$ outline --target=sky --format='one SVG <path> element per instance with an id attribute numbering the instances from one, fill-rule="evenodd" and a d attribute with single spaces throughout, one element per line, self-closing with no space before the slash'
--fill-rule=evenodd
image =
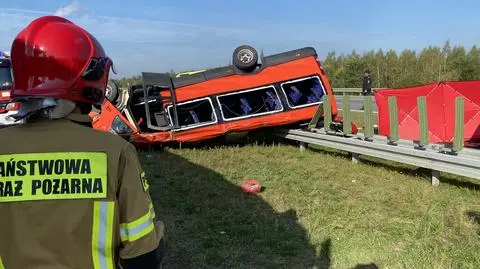
<path id="1" fill-rule="evenodd" d="M 100 41 L 107 53 L 113 59 L 118 75 L 112 74 L 113 79 L 124 76 L 138 75 L 142 72 L 168 72 L 172 70 L 177 72 L 222 66 L 230 64 L 233 51 L 237 46 L 248 44 L 267 55 L 304 47 L 315 47 L 321 61 L 329 52 L 349 53 L 353 50 L 359 53 L 374 49 L 393 50 L 413 49 L 418 51 L 430 45 L 443 46 L 446 40 L 469 48 L 473 45 L 480 46 L 480 0 L 451 1 L 439 0 L 410 0 L 394 1 L 380 0 L 360 1 L 280 0 L 204 1 L 184 0 L 180 1 L 140 0 L 0 0 L 0 50 L 8 51 L 16 34 L 32 20 L 43 15 L 56 15 L 64 17 L 83 27 Z"/>

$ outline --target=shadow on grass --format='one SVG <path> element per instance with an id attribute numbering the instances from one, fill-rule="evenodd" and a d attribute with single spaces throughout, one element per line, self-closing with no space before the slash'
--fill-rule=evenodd
<path id="1" fill-rule="evenodd" d="M 174 142 L 176 143 L 163 144 L 169 147 L 176 149 L 183 148 L 187 149 L 188 148 L 205 149 L 229 146 L 236 146 L 240 147 L 256 145 L 263 145 L 265 146 L 278 145 L 281 141 L 273 134 L 271 129 L 267 128 L 262 128 L 260 129 L 254 130 L 246 132 L 242 132 L 230 133 L 227 135 L 217 137 L 197 142 L 182 143 Z M 282 140 L 280 144 L 291 145 L 295 145 L 297 142 L 290 140 Z M 143 148 L 157 149 L 162 146 L 150 146 Z"/>
<path id="2" fill-rule="evenodd" d="M 430 172 L 426 169 L 402 164 L 388 161 L 388 160 L 379 159 L 367 156 L 359 155 L 359 161 L 364 164 L 370 166 L 378 168 L 385 168 L 396 171 L 400 173 L 412 176 L 423 177 L 430 177 Z M 319 153 L 326 154 L 334 157 L 351 160 L 351 155 L 347 152 L 319 146 L 311 147 L 310 145 L 309 150 Z"/>
<path id="3" fill-rule="evenodd" d="M 296 211 L 292 209 L 282 212 L 277 212 L 258 195 L 244 194 L 239 186 L 233 184 L 224 178 L 221 174 L 191 162 L 182 157 L 166 151 L 139 151 L 143 166 L 149 178 L 150 190 L 158 216 L 166 224 L 166 242 L 167 248 L 164 269 L 189 268 L 316 268 L 327 269 L 331 268 L 331 239 L 324 240 L 318 255 L 315 246 L 310 241 L 306 231 L 297 221 Z M 358 264 L 356 268 L 377 268 Z"/>
<path id="4" fill-rule="evenodd" d="M 430 169 L 419 167 L 415 167 L 407 165 L 395 163 L 383 160 L 368 160 L 361 157 L 361 162 L 374 167 L 381 167 L 397 171 L 403 174 L 415 177 L 419 177 L 424 179 L 427 181 L 431 181 L 432 173 Z M 470 181 L 471 179 L 465 177 L 444 173 L 442 173 L 439 179 L 441 183 L 451 185 L 457 187 L 464 188 L 469 190 L 478 191 L 480 190 L 480 184 Z"/>
<path id="5" fill-rule="evenodd" d="M 305 229 L 297 223 L 296 211 L 292 210 L 281 213 L 277 212 L 259 196 L 244 194 L 239 187 L 229 182 L 221 175 L 211 170 L 192 163 L 181 157 L 165 151 L 155 152 L 140 152 L 142 163 L 150 178 L 150 191 L 155 203 L 157 214 L 166 224 L 166 235 L 167 251 L 164 269 L 175 268 L 311 268 L 323 257 L 317 257 L 315 247 L 310 243 Z"/>
<path id="6" fill-rule="evenodd" d="M 353 269 L 379 269 L 380 267 L 379 268 L 376 264 L 372 263 L 369 263 L 371 264 L 360 264 L 354 267 Z"/>
<path id="7" fill-rule="evenodd" d="M 329 269 L 331 265 L 331 239 L 327 239 L 322 243 L 319 257 L 317 266 L 318 266 L 319 269 Z"/>
<path id="8" fill-rule="evenodd" d="M 478 234 L 480 235 L 480 212 L 476 211 L 468 211 L 467 213 L 466 211 L 466 216 L 469 218 L 479 226 Z"/>
<path id="9" fill-rule="evenodd" d="M 480 191 L 480 184 L 468 181 L 468 179 L 459 180 L 454 176 L 442 176 L 439 180 L 443 183 L 447 183 L 454 186 L 467 189 L 476 191 Z"/>
<path id="10" fill-rule="evenodd" d="M 316 265 L 318 269 L 330 269 L 331 267 L 331 254 L 332 242 L 330 238 L 326 240 L 322 243 L 322 244 L 318 261 Z M 368 264 L 359 264 L 352 268 L 353 269 L 379 269 L 379 268 L 376 264 L 372 263 Z"/>
<path id="11" fill-rule="evenodd" d="M 420 167 L 416 167 L 409 165 L 403 164 L 381 159 L 365 156 L 360 156 L 359 159 L 361 163 L 374 167 L 381 168 L 386 168 L 407 175 L 414 177 L 419 177 L 429 181 L 431 178 L 431 170 L 424 168 Z M 447 184 L 458 187 L 468 189 L 468 190 L 479 191 L 480 189 L 480 183 L 472 182 L 471 179 L 461 176 L 444 173 L 442 173 L 440 179 L 441 183 Z M 317 146 L 309 146 L 309 150 L 319 153 L 324 154 L 330 155 L 334 157 L 346 159 L 351 159 L 350 153 L 328 148 Z"/>

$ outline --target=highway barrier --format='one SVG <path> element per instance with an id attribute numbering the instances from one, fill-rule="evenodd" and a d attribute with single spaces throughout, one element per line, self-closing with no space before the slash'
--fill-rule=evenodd
<path id="1" fill-rule="evenodd" d="M 445 172 L 477 179 L 480 179 L 480 148 L 464 148 L 464 97 L 455 97 L 455 130 L 453 144 L 443 144 L 429 143 L 426 101 L 426 97 L 422 96 L 417 99 L 419 112 L 419 141 L 410 141 L 399 138 L 397 101 L 395 95 L 389 98 L 390 136 L 374 135 L 372 105 L 372 100 L 369 96 L 364 98 L 364 127 L 362 133 L 352 134 L 350 119 L 349 98 L 347 94 L 343 96 L 343 113 L 344 119 L 343 132 L 333 131 L 330 127 L 332 115 L 330 101 L 326 96 L 308 126 L 304 129 L 276 129 L 274 135 L 299 142 L 302 150 L 306 149 L 308 143 L 350 152 L 353 162 L 357 163 L 359 154 L 430 169 L 432 177 L 432 185 L 439 185 L 440 172 Z M 322 115 L 324 115 L 323 126 L 318 126 Z"/>
<path id="2" fill-rule="evenodd" d="M 334 95 L 340 95 L 344 94 L 349 95 L 361 95 L 362 93 L 362 88 L 332 88 Z M 372 88 L 372 93 L 377 90 L 382 88 Z"/>

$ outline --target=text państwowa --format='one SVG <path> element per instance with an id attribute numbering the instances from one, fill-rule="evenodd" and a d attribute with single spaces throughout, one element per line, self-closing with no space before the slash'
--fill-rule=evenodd
<path id="1" fill-rule="evenodd" d="M 57 152 L 55 153 L 34 153 L 18 154 L 0 155 L 0 202 L 29 201 L 40 200 L 77 199 L 106 198 L 107 192 L 107 158 L 105 153 L 91 152 Z"/>

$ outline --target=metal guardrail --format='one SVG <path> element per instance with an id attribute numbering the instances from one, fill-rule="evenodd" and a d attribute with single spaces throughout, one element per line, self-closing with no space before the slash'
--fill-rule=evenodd
<path id="1" fill-rule="evenodd" d="M 374 135 L 369 142 L 363 139 L 362 135 L 350 137 L 337 136 L 328 134 L 323 130 L 314 128 L 309 131 L 297 129 L 280 129 L 274 133 L 277 136 L 305 143 L 334 148 L 356 154 L 360 154 L 388 160 L 407 164 L 432 170 L 432 182 L 435 186 L 437 183 L 438 172 L 445 172 L 473 178 L 480 179 L 480 150 L 466 148 L 454 155 L 449 154 L 449 149 L 436 144 L 430 144 L 420 151 L 412 141 L 398 139 L 396 145 L 389 144 L 386 137 Z M 353 154 L 352 158 L 355 162 L 357 157 Z"/>
<path id="2" fill-rule="evenodd" d="M 389 96 L 388 100 L 389 112 L 389 133 L 386 137 L 374 134 L 372 103 L 372 98 L 364 96 L 364 134 L 352 134 L 350 115 L 350 95 L 343 95 L 343 130 L 333 127 L 330 99 L 325 96 L 308 126 L 306 130 L 276 130 L 275 135 L 300 142 L 301 150 L 305 149 L 307 144 L 314 144 L 346 151 L 352 153 L 352 161 L 358 162 L 357 154 L 361 154 L 430 169 L 432 173 L 432 184 L 438 186 L 440 171 L 473 178 L 480 179 L 480 149 L 464 148 L 464 113 L 465 109 L 463 97 L 455 97 L 455 132 L 453 143 L 439 144 L 429 143 L 429 135 L 426 96 L 421 96 L 417 98 L 419 118 L 419 141 L 417 142 L 401 139 L 399 133 L 397 100 L 395 96 Z M 323 114 L 323 125 L 317 126 L 321 118 Z"/>
<path id="3" fill-rule="evenodd" d="M 362 91 L 362 88 L 333 88 L 333 93 L 336 94 L 343 94 L 341 93 L 350 94 L 361 95 Z M 382 88 L 372 88 L 372 93 L 377 90 Z"/>

